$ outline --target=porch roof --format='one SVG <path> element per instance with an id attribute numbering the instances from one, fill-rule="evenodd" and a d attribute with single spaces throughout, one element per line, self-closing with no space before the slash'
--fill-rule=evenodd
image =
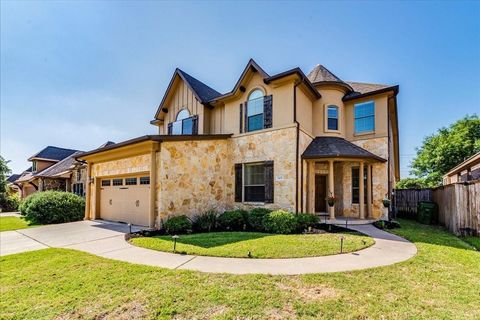
<path id="1" fill-rule="evenodd" d="M 331 158 L 357 158 L 372 159 L 383 162 L 387 161 L 387 160 L 372 153 L 342 138 L 336 137 L 316 137 L 308 146 L 302 155 L 302 159 Z"/>

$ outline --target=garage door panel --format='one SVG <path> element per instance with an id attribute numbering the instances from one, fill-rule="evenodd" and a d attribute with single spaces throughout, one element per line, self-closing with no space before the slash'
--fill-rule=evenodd
<path id="1" fill-rule="evenodd" d="M 100 215 L 102 219 L 130 223 L 138 225 L 147 226 L 149 225 L 149 195 L 150 185 L 139 185 L 103 186 L 100 191 Z M 113 178 L 117 180 L 121 178 Z M 136 179 L 137 183 L 140 179 Z"/>

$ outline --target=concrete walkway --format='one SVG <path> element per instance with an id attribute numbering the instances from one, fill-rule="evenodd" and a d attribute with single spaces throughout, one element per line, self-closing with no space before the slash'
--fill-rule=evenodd
<path id="1" fill-rule="evenodd" d="M 349 226 L 349 228 L 373 237 L 376 243 L 372 246 L 356 252 L 330 256 L 287 259 L 262 259 L 228 258 L 182 255 L 151 250 L 130 245 L 123 237 L 127 230 L 126 225 L 93 221 L 83 221 L 77 222 L 39 227 L 14 231 L 0 232 L 0 255 L 3 255 L 52 247 L 75 249 L 107 258 L 139 264 L 162 267 L 172 269 L 182 269 L 216 273 L 247 274 L 265 274 L 288 275 L 347 271 L 364 269 L 394 264 L 408 259 L 414 256 L 417 251 L 415 245 L 402 238 L 380 230 L 370 225 Z"/>

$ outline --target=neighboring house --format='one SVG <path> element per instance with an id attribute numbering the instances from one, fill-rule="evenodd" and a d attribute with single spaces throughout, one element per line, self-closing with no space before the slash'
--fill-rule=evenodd
<path id="1" fill-rule="evenodd" d="M 52 146 L 48 146 L 28 159 L 32 162 L 32 166 L 21 174 L 13 183 L 19 187 L 23 199 L 29 195 L 38 191 L 56 190 L 65 191 L 70 191 L 82 196 L 85 194 L 86 169 L 86 165 L 76 160 L 75 156 L 80 154 L 81 151 L 70 149 L 60 148 Z"/>
<path id="2" fill-rule="evenodd" d="M 480 180 L 480 152 L 474 155 L 458 165 L 452 169 L 446 174 L 443 177 L 443 185 L 446 185 L 458 182 L 464 182 L 476 180 Z"/>
<path id="3" fill-rule="evenodd" d="M 15 181 L 22 175 L 18 174 L 11 174 L 7 179 L 7 190 L 10 192 L 15 193 L 19 193 L 20 195 L 20 189 L 15 183 Z"/>
<path id="4" fill-rule="evenodd" d="M 86 219 L 103 219 L 121 221 L 153 227 L 160 225 L 168 216 L 185 214 L 191 216 L 212 208 L 218 210 L 259 207 L 282 208 L 293 212 L 328 213 L 330 218 L 343 217 L 378 219 L 386 214 L 381 200 L 389 194 L 399 176 L 399 152 L 396 96 L 400 87 L 344 81 L 319 64 L 306 76 L 299 67 L 271 76 L 251 59 L 233 89 L 224 95 L 177 68 L 151 123 L 158 126 L 159 134 L 144 136 L 84 153 L 77 157 L 88 163 L 88 173 Z M 333 208 L 328 207 L 326 197 L 333 193 L 338 200 Z"/>

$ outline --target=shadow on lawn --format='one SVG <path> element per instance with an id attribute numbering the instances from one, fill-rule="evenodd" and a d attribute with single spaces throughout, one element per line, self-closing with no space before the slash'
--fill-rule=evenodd
<path id="1" fill-rule="evenodd" d="M 204 248 L 211 248 L 244 241 L 258 239 L 273 236 L 273 234 L 269 234 L 254 232 L 214 232 L 210 233 L 203 233 L 187 235 L 180 235 L 178 239 L 177 238 L 177 243 L 191 245 Z M 157 236 L 155 237 L 165 241 L 169 241 L 173 243 L 173 238 L 170 236 Z"/>
<path id="2" fill-rule="evenodd" d="M 461 239 L 450 233 L 448 231 L 445 227 L 437 225 L 427 225 L 421 224 L 413 220 L 398 219 L 402 227 L 399 229 L 394 229 L 392 233 L 404 237 L 410 241 L 416 243 L 422 243 L 443 246 L 453 247 L 453 248 L 469 250 L 476 250 L 469 244 L 468 244 Z"/>

